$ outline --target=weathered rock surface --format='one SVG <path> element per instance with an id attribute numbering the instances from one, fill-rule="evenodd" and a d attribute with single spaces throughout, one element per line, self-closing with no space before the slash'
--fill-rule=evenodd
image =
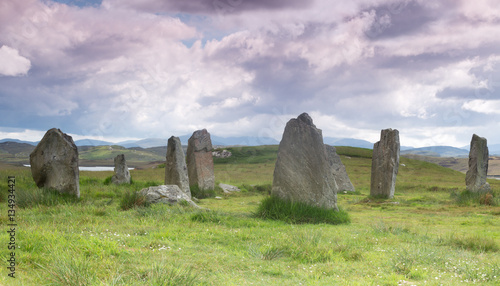
<path id="1" fill-rule="evenodd" d="M 374 144 L 372 160 L 370 195 L 374 197 L 387 198 L 394 198 L 396 178 L 398 172 L 400 151 L 399 131 L 395 129 L 386 129 L 381 131 L 381 139 Z"/>
<path id="2" fill-rule="evenodd" d="M 273 180 L 273 184 L 271 194 L 287 200 L 303 202 L 310 205 L 323 207 L 337 209 L 337 192 L 338 188 L 333 174 L 333 170 L 328 160 L 325 146 L 323 142 L 322 131 L 316 128 L 311 118 L 307 113 L 303 113 L 295 119 L 291 119 L 286 125 L 278 151 L 278 156 L 274 171 Z"/>
<path id="3" fill-rule="evenodd" d="M 69 194 L 80 197 L 79 188 L 78 150 L 72 138 L 58 129 L 54 128 L 47 131 L 42 139 L 30 155 L 31 170 L 34 181 L 38 187 L 44 187 L 57 190 L 61 193 Z"/>
<path id="4" fill-rule="evenodd" d="M 336 151 L 336 148 L 325 144 L 326 151 L 328 156 L 328 161 L 333 170 L 333 174 L 338 187 L 338 191 L 354 192 L 355 188 L 350 180 L 345 167 Z"/>
<path id="5" fill-rule="evenodd" d="M 219 186 L 223 191 L 225 193 L 237 192 L 241 191 L 238 187 L 227 184 L 220 183 Z"/>
<path id="6" fill-rule="evenodd" d="M 190 186 L 198 185 L 200 190 L 213 190 L 215 186 L 214 168 L 213 164 L 212 149 L 212 145 L 210 135 L 206 129 L 195 131 L 188 141 L 187 156 L 187 166 Z"/>
<path id="7" fill-rule="evenodd" d="M 156 203 L 175 204 L 181 201 L 185 201 L 197 208 L 201 208 L 194 203 L 188 195 L 184 192 L 176 185 L 161 185 L 159 186 L 154 186 L 142 189 L 140 192 L 140 194 L 145 196 L 147 203 Z"/>
<path id="8" fill-rule="evenodd" d="M 176 185 L 191 198 L 191 194 L 189 186 L 188 170 L 184 153 L 180 139 L 173 136 L 168 139 L 167 151 L 166 155 L 165 176 L 165 185 Z"/>
<path id="9" fill-rule="evenodd" d="M 131 182 L 131 178 L 125 158 L 125 154 L 119 154 L 121 155 L 117 155 L 114 159 L 114 166 L 115 164 L 114 170 L 115 174 L 111 177 L 111 182 L 115 184 L 130 184 Z"/>
<path id="10" fill-rule="evenodd" d="M 486 192 L 491 190 L 490 184 L 486 181 L 488 169 L 489 151 L 487 145 L 487 139 L 474 134 L 471 141 L 470 147 L 469 160 L 468 162 L 469 168 L 466 174 L 466 185 L 467 190 L 475 192 Z"/>

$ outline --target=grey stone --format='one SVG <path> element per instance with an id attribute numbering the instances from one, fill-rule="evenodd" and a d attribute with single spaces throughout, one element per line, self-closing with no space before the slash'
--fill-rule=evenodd
<path id="1" fill-rule="evenodd" d="M 181 143 L 180 139 L 173 136 L 169 138 L 168 143 L 166 156 L 165 173 L 165 185 L 176 185 L 191 198 L 191 194 L 189 186 L 188 170 L 184 153 Z"/>
<path id="2" fill-rule="evenodd" d="M 131 178 L 125 158 L 125 154 L 119 154 L 121 155 L 117 155 L 114 159 L 114 166 L 115 164 L 114 170 L 115 174 L 111 177 L 111 182 L 115 184 L 130 184 L 131 182 Z"/>
<path id="3" fill-rule="evenodd" d="M 325 144 L 326 152 L 327 150 L 328 160 L 330 165 L 333 169 L 333 174 L 338 187 L 338 191 L 354 192 L 355 188 L 350 180 L 345 167 L 341 160 L 340 156 L 336 152 L 336 148 Z"/>
<path id="4" fill-rule="evenodd" d="M 195 131 L 188 141 L 187 156 L 187 166 L 190 186 L 197 185 L 200 190 L 213 190 L 215 186 L 214 168 L 213 164 L 212 149 L 212 145 L 210 135 L 205 128 L 202 130 Z"/>
<path id="5" fill-rule="evenodd" d="M 470 148 L 469 159 L 468 164 L 469 168 L 466 174 L 466 186 L 467 190 L 474 192 L 487 192 L 491 190 L 490 184 L 486 181 L 488 169 L 489 151 L 487 145 L 487 139 L 474 134 L 471 141 Z"/>
<path id="6" fill-rule="evenodd" d="M 225 193 L 238 192 L 241 190 L 238 187 L 226 184 L 220 183 L 219 186 L 223 191 Z"/>
<path id="7" fill-rule="evenodd" d="M 328 161 L 325 146 L 323 142 L 322 131 L 316 128 L 311 118 L 307 113 L 303 113 L 295 119 L 291 119 L 286 125 L 282 139 L 279 145 L 278 154 L 273 176 L 273 183 L 271 195 L 279 197 L 283 199 L 295 202 L 302 202 L 314 206 L 337 209 L 337 192 L 338 188 L 333 173 L 333 169 Z"/>
<path id="8" fill-rule="evenodd" d="M 78 151 L 72 137 L 64 133 L 59 129 L 54 128 L 47 131 L 42 139 L 30 155 L 30 162 L 32 175 L 35 182 L 38 187 L 44 187 L 57 190 L 61 193 L 69 194 L 80 197 L 79 186 Z"/>
<path id="9" fill-rule="evenodd" d="M 141 195 L 145 196 L 147 203 L 158 203 L 171 204 L 175 204 L 181 201 L 185 201 L 189 203 L 192 207 L 201 208 L 194 203 L 188 195 L 184 192 L 176 185 L 162 185 L 158 186 L 153 186 L 146 188 L 142 189 L 140 192 Z"/>
<path id="10" fill-rule="evenodd" d="M 396 178 L 398 172 L 399 164 L 400 150 L 399 131 L 395 129 L 386 129 L 381 131 L 381 140 L 374 144 L 372 160 L 370 195 L 374 197 L 387 198 L 394 198 Z"/>

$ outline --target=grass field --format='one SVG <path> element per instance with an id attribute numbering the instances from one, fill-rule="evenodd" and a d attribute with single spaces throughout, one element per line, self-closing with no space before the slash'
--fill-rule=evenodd
<path id="1" fill-rule="evenodd" d="M 480 204 L 478 200 L 466 200 L 461 194 L 465 187 L 464 174 L 430 163 L 402 158 L 396 185 L 395 198 L 390 200 L 376 200 L 369 198 L 371 155 L 370 150 L 353 148 L 337 148 L 356 190 L 354 194 L 338 194 L 338 205 L 350 215 L 351 223 L 339 225 L 319 224 L 295 224 L 255 218 L 253 214 L 267 194 L 257 191 L 251 185 L 271 185 L 277 146 L 231 148 L 235 157 L 215 160 L 216 181 L 240 186 L 243 192 L 227 195 L 218 193 L 222 199 L 209 198 L 200 201 L 198 205 L 210 211 L 201 211 L 185 206 L 155 205 L 121 211 L 120 201 L 125 193 L 163 182 L 165 169 L 131 170 L 134 184 L 130 186 L 105 185 L 104 181 L 113 172 L 80 172 L 81 199 L 77 201 L 40 196 L 27 168 L 4 168 L 0 169 L 1 211 L 0 222 L 4 231 L 0 232 L 1 285 L 467 285 L 500 285 L 500 206 Z M 16 279 L 8 278 L 7 261 L 9 257 L 5 193 L 8 175 L 15 175 L 18 199 L 16 241 Z M 500 187 L 500 181 L 491 180 L 496 196 Z M 498 196 L 491 201 L 498 204 Z"/>

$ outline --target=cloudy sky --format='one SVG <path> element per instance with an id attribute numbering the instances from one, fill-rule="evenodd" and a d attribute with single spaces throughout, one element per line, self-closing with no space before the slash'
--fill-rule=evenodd
<path id="1" fill-rule="evenodd" d="M 286 122 L 303 112 L 308 112 L 324 136 L 356 138 L 376 142 L 383 128 L 398 128 L 402 145 L 419 147 L 433 145 L 465 146 L 469 143 L 473 133 L 487 138 L 490 144 L 500 142 L 500 7 L 496 0 L 444 0 L 440 1 L 408 0 L 307 1 L 297 0 L 54 0 L 8 0 L 0 2 L 0 139 L 8 137 L 34 141 L 40 140 L 46 130 L 56 126 L 77 139 L 90 138 L 114 141 L 136 138 L 164 138 L 189 134 L 204 127 L 217 136 L 262 136 L 280 139 Z"/>

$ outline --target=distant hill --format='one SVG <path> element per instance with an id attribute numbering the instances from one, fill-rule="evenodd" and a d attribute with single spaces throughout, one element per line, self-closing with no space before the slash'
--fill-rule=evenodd
<path id="1" fill-rule="evenodd" d="M 34 150 L 35 146 L 31 144 L 25 143 L 21 143 L 9 141 L 10 142 L 4 142 L 0 143 L 0 152 L 9 154 L 14 155 L 22 153 L 24 153 L 28 155 Z"/>
<path id="2" fill-rule="evenodd" d="M 333 146 L 348 146 L 353 147 L 364 148 L 373 149 L 373 147 L 374 143 L 364 140 L 349 138 L 342 138 L 324 137 L 323 141 L 325 142 L 323 143 Z"/>
<path id="3" fill-rule="evenodd" d="M 148 139 L 144 139 L 136 141 L 126 141 L 129 143 L 121 142 L 116 144 L 126 148 L 139 147 L 144 148 L 148 148 L 162 146 L 166 146 L 168 141 L 168 139 L 156 138 L 146 138 Z"/>
<path id="4" fill-rule="evenodd" d="M 5 139 L 1 139 L 0 142 L 1 143 L 9 142 L 22 143 L 29 144 L 35 146 L 37 145 L 39 141 L 38 142 L 24 141 L 16 139 L 6 138 Z"/>
<path id="5" fill-rule="evenodd" d="M 114 145 L 114 143 L 106 141 L 97 140 L 89 139 L 80 139 L 82 140 L 78 140 L 74 141 L 76 146 L 99 146 Z"/>
<path id="6" fill-rule="evenodd" d="M 248 146 L 271 145 L 276 145 L 280 142 L 270 137 L 253 137 L 249 136 L 235 137 L 221 137 L 211 134 L 212 145 L 233 146 Z M 184 135 L 179 137 L 183 145 L 187 145 L 189 139 L 192 135 Z"/>
<path id="7" fill-rule="evenodd" d="M 457 157 L 459 158 L 464 157 L 468 157 L 469 151 L 459 148 L 448 146 L 431 146 L 429 147 L 415 148 L 401 151 L 401 155 L 405 155 L 409 154 L 416 155 L 431 157 Z"/>

